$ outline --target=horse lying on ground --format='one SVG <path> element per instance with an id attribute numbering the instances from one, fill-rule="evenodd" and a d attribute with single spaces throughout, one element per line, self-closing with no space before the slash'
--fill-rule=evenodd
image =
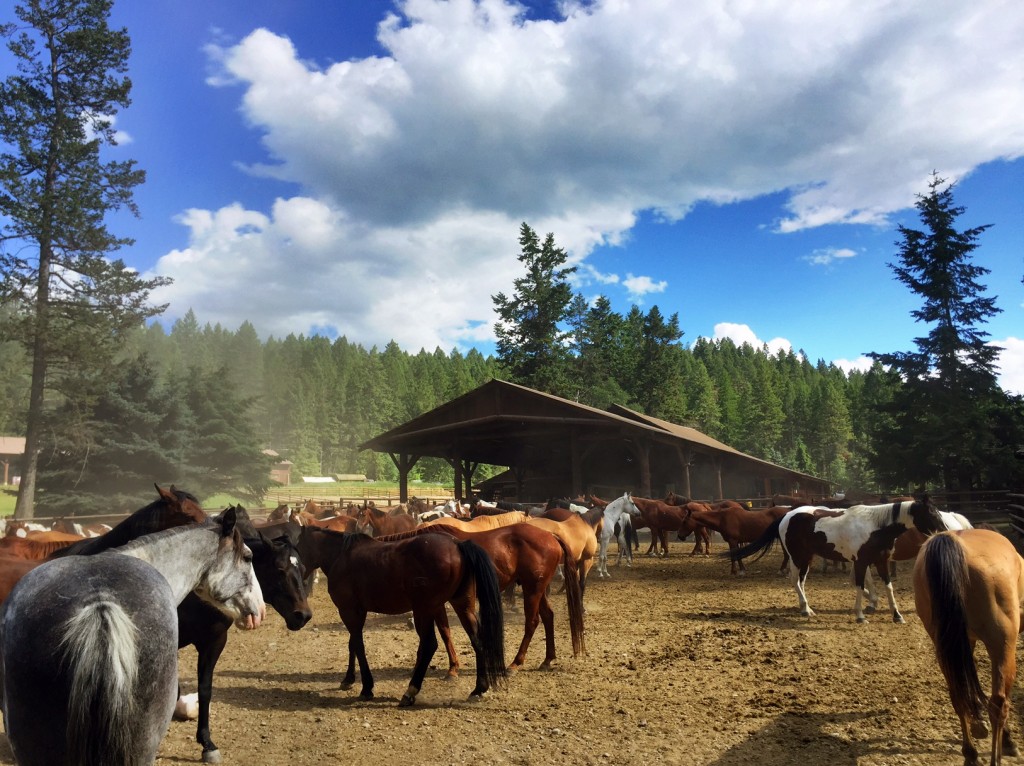
<path id="1" fill-rule="evenodd" d="M 953 707 L 960 722 L 964 766 L 975 766 L 978 762 L 978 751 L 971 736 L 986 736 L 984 718 L 988 718 L 991 731 L 991 765 L 1000 764 L 1002 755 L 1016 756 L 1018 751 L 1008 726 L 1012 689 L 1016 674 L 1016 642 L 1021 629 L 1021 607 L 1024 600 L 1024 562 L 1010 541 L 998 532 L 984 528 L 938 533 L 925 542 L 915 565 L 913 577 L 917 611 L 934 645 L 939 666 L 945 678 Z M 984 645 L 991 664 L 991 695 L 986 699 L 978 675 L 973 646 L 978 639 Z"/>

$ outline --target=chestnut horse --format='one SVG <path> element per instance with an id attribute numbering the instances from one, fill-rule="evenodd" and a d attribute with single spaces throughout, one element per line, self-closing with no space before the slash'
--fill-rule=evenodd
<path id="1" fill-rule="evenodd" d="M 780 539 L 790 558 L 791 579 L 798 598 L 801 615 L 814 616 L 806 598 L 803 584 L 815 555 L 831 560 L 845 560 L 854 562 L 855 612 L 857 622 L 866 622 L 862 602 L 866 583 L 871 588 L 869 612 L 875 611 L 877 599 L 872 582 L 868 576 L 868 568 L 873 566 L 884 583 L 894 623 L 905 622 L 896 605 L 889 569 L 889 559 L 897 537 L 907 528 L 914 527 L 926 535 L 943 530 L 945 525 L 926 495 L 922 500 L 853 507 L 841 510 L 807 507 L 793 509 L 769 526 L 763 535 L 753 542 L 731 551 L 729 555 L 735 560 L 766 552 Z"/>
<path id="2" fill-rule="evenodd" d="M 965 766 L 978 764 L 978 751 L 971 736 L 985 737 L 985 713 L 991 728 L 991 765 L 1000 764 L 1002 755 L 1016 756 L 1018 751 L 1008 726 L 1012 689 L 1016 674 L 1016 646 L 1021 627 L 1021 607 L 1024 600 L 1024 562 L 1010 541 L 995 530 L 967 529 L 936 534 L 925 542 L 915 565 L 913 579 L 917 611 L 934 645 L 939 666 L 946 681 L 951 701 L 961 726 L 962 750 Z M 979 639 L 985 647 L 991 663 L 991 694 L 987 699 L 978 676 L 973 647 Z"/>
<path id="3" fill-rule="evenodd" d="M 710 555 L 710 534 L 707 528 L 703 525 L 699 525 L 693 530 L 694 540 L 694 547 L 691 551 L 690 555 L 696 555 L 702 552 L 706 555 Z M 664 501 L 670 505 L 679 506 L 688 506 L 691 502 L 695 502 L 683 496 L 678 495 L 674 492 L 669 492 Z M 684 534 L 681 529 L 678 534 L 678 540 L 683 541 L 687 538 L 689 533 Z M 717 507 L 722 504 L 710 505 L 712 504 L 701 503 L 704 507 L 709 509 Z M 733 503 L 733 501 L 723 501 L 726 503 Z"/>
<path id="4" fill-rule="evenodd" d="M 392 542 L 381 542 L 360 534 L 339 533 L 303 526 L 298 549 L 306 567 L 320 567 L 327 575 L 329 593 L 349 634 L 349 665 L 340 687 L 347 690 L 355 683 L 355 664 L 358 660 L 362 684 L 360 699 L 372 699 L 374 683 L 366 655 L 363 633 L 367 613 L 400 614 L 411 611 L 419 642 L 411 681 L 399 703 L 401 707 L 413 705 L 438 644 L 433 625 L 445 616 L 446 602 L 451 604 L 468 634 L 476 656 L 477 680 L 470 699 L 477 699 L 507 675 L 504 659 L 504 628 L 499 586 L 494 564 L 480 546 L 470 540 L 458 542 L 446 534 L 422 534 Z M 481 614 L 475 613 L 478 598 Z"/>
<path id="5" fill-rule="evenodd" d="M 364 534 L 368 534 L 372 537 L 378 537 L 410 531 L 416 527 L 419 522 L 417 517 L 404 512 L 396 514 L 380 511 L 373 507 L 365 507 L 357 520 L 357 529 Z"/>
<path id="6" fill-rule="evenodd" d="M 787 506 L 779 506 L 758 510 L 748 510 L 738 503 L 727 501 L 713 508 L 702 503 L 692 502 L 682 506 L 690 511 L 690 517 L 704 527 L 720 534 L 729 547 L 731 552 L 737 550 L 741 544 L 750 543 L 756 540 L 776 521 L 780 519 L 792 509 Z M 731 574 L 746 575 L 746 570 L 743 559 L 736 559 L 731 557 Z M 782 567 L 786 566 L 788 558 L 783 561 Z"/>
<path id="7" fill-rule="evenodd" d="M 537 527 L 526 524 L 516 524 L 472 533 L 457 525 L 441 525 L 419 528 L 409 533 L 391 536 L 382 540 L 400 539 L 423 533 L 444 533 L 460 540 L 472 540 L 486 552 L 495 565 L 499 586 L 502 591 L 517 583 L 523 590 L 524 635 L 518 651 L 507 670 L 517 670 L 524 664 L 526 654 L 539 622 L 543 621 L 546 643 L 546 655 L 539 668 L 546 669 L 555 661 L 554 615 L 547 592 L 560 563 L 563 567 L 569 625 L 574 657 L 585 652 L 582 594 L 576 563 L 567 545 L 555 536 Z M 450 665 L 448 676 L 457 675 L 459 666 L 446 617 L 438 627 L 449 655 Z"/>
<path id="8" fill-rule="evenodd" d="M 681 506 L 672 505 L 660 500 L 633 496 L 632 500 L 640 512 L 640 516 L 634 523 L 635 528 L 649 527 L 651 531 L 651 543 L 645 555 L 652 556 L 668 556 L 668 532 L 675 531 L 685 538 L 696 531 L 697 523 L 689 518 L 689 514 Z M 656 550 L 660 542 L 661 554 Z"/>

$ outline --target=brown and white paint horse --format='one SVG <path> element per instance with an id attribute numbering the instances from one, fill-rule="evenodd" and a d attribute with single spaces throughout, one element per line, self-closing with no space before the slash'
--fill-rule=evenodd
<path id="1" fill-rule="evenodd" d="M 922 500 L 872 505 L 860 505 L 841 510 L 806 506 L 793 509 L 769 527 L 757 541 L 729 553 L 734 561 L 770 549 L 777 538 L 781 541 L 785 552 L 789 555 L 791 580 L 797 593 L 801 615 L 814 616 L 805 596 L 804 584 L 814 556 L 836 561 L 852 561 L 856 597 L 854 611 L 858 622 L 867 622 L 862 605 L 865 586 L 871 587 L 869 612 L 873 612 L 878 601 L 867 569 L 873 565 L 884 584 L 894 623 L 905 622 L 896 605 L 888 564 L 896 539 L 904 530 L 912 527 L 926 535 L 945 529 L 945 525 L 936 509 L 925 496 Z"/>

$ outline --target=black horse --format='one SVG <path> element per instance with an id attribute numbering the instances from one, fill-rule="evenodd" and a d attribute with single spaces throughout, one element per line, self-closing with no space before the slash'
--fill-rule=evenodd
<path id="1" fill-rule="evenodd" d="M 298 550 L 286 534 L 269 538 L 254 527 L 243 506 L 232 506 L 214 519 L 219 520 L 226 513 L 234 510 L 237 527 L 253 554 L 253 567 L 263 592 L 264 601 L 283 617 L 289 630 L 298 631 L 311 619 L 312 613 L 307 600 Z M 232 620 L 221 611 L 201 600 L 195 593 L 190 593 L 178 607 L 178 648 L 194 645 L 197 651 L 198 713 L 196 740 L 203 748 L 202 759 L 204 763 L 220 763 L 220 752 L 211 737 L 209 716 L 213 687 L 213 671 L 226 645 Z"/>

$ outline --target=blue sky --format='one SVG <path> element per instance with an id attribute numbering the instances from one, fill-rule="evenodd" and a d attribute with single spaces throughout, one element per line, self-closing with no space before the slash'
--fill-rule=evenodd
<path id="1" fill-rule="evenodd" d="M 368 345 L 492 350 L 493 293 L 508 292 L 519 272 L 517 232 L 523 220 L 567 249 L 579 269 L 577 287 L 588 299 L 604 293 L 623 314 L 634 304 L 678 314 L 686 343 L 705 335 L 801 349 L 812 359 L 862 365 L 864 352 L 908 350 L 925 330 L 909 317 L 920 302 L 892 277 L 898 223 L 916 227 L 915 194 L 925 192 L 931 171 L 956 181 L 963 227 L 990 223 L 974 261 L 992 271 L 984 281 L 1004 311 L 986 327 L 1002 347 L 1003 386 L 1024 394 L 1024 5 L 997 0 L 876 2 L 604 0 L 510 4 L 501 0 L 287 0 L 118 0 L 112 18 L 132 35 L 133 105 L 115 119 L 125 138 L 112 155 L 136 158 L 149 177 L 137 195 L 143 218 L 117 217 L 112 228 L 138 241 L 122 256 L 143 273 L 171 276 L 176 282 L 153 297 L 169 303 L 168 324 L 191 308 L 201 320 L 234 329 L 249 319 L 263 336 L 321 332 Z"/>

